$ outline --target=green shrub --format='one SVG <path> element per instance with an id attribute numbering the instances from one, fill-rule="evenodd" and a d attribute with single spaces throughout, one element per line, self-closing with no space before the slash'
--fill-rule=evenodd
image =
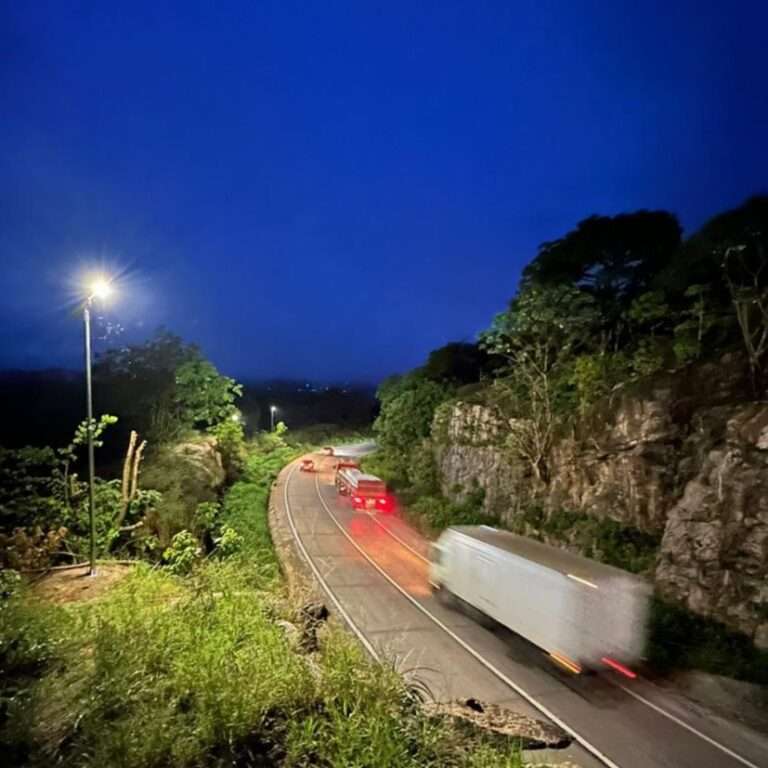
<path id="1" fill-rule="evenodd" d="M 512 527 L 516 532 L 538 538 L 546 538 L 579 548 L 585 556 L 636 573 L 647 571 L 654 565 L 661 540 L 660 535 L 643 531 L 607 518 L 598 518 L 567 509 L 554 510 L 548 513 L 539 504 L 533 503 L 528 505 L 516 519 Z"/>
<path id="2" fill-rule="evenodd" d="M 451 526 L 466 525 L 498 525 L 498 519 L 483 510 L 484 493 L 483 489 L 475 488 L 458 501 L 451 501 L 440 495 L 422 496 L 409 506 L 409 514 L 414 517 L 416 523 L 430 532 L 437 533 Z"/>
<path id="3" fill-rule="evenodd" d="M 211 438 L 201 438 L 199 436 L 176 446 L 166 446 L 149 456 L 141 475 L 143 486 L 161 491 L 162 497 L 156 509 L 148 515 L 146 530 L 158 536 L 163 546 L 168 546 L 173 536 L 181 530 L 191 530 L 195 528 L 195 513 L 200 502 L 216 502 L 224 480 L 224 476 Z"/>
<path id="4" fill-rule="evenodd" d="M 402 491 L 409 488 L 409 483 L 406 475 L 402 470 L 402 463 L 397 460 L 393 460 L 391 456 L 384 451 L 378 449 L 376 452 L 362 458 L 361 463 L 361 468 L 366 472 L 372 473 L 385 481 L 390 488 L 398 491 Z"/>
<path id="5" fill-rule="evenodd" d="M 241 423 L 230 418 L 223 421 L 211 429 L 211 433 L 215 436 L 217 448 L 222 457 L 222 462 L 230 482 L 237 480 L 244 470 L 247 457 L 247 452 L 243 428 Z"/>
<path id="6" fill-rule="evenodd" d="M 413 492 L 419 495 L 434 494 L 439 492 L 439 481 L 433 446 L 431 440 L 425 439 L 412 449 L 407 471 L 409 483 Z"/>
<path id="7" fill-rule="evenodd" d="M 606 519 L 590 520 L 586 535 L 592 542 L 591 549 L 587 547 L 587 554 L 608 564 L 636 573 L 644 572 L 651 568 L 655 563 L 661 540 L 660 535 L 650 533 Z"/>
<path id="8" fill-rule="evenodd" d="M 692 614 L 681 605 L 668 602 L 656 598 L 652 606 L 649 637 L 649 662 L 659 670 L 664 671 L 674 668 L 692 668 L 768 686 L 768 651 L 758 650 L 747 636 L 729 629 L 719 622 Z"/>
<path id="9" fill-rule="evenodd" d="M 242 550 L 244 542 L 244 538 L 234 529 L 229 526 L 223 525 L 219 535 L 214 537 L 215 553 L 218 558 L 222 559 L 230 557 Z"/>
<path id="10" fill-rule="evenodd" d="M 580 412 L 584 414 L 592 404 L 609 394 L 614 386 L 629 379 L 630 363 L 624 354 L 619 352 L 613 354 L 605 353 L 583 354 L 575 358 L 571 366 L 571 371 L 568 377 L 569 383 L 575 388 L 576 398 Z"/>
<path id="11" fill-rule="evenodd" d="M 665 360 L 666 347 L 663 340 L 655 337 L 645 337 L 640 339 L 636 350 L 632 357 L 631 365 L 635 373 L 642 377 L 649 376 L 658 371 L 664 366 Z"/>
<path id="12" fill-rule="evenodd" d="M 179 575 L 187 575 L 202 555 L 198 540 L 192 533 L 186 530 L 182 530 L 173 537 L 171 544 L 163 553 L 163 561 L 170 572 Z"/>
<path id="13" fill-rule="evenodd" d="M 217 531 L 220 525 L 222 511 L 221 506 L 218 502 L 209 501 L 198 504 L 194 515 L 194 521 L 195 527 L 200 533 L 213 532 Z"/>

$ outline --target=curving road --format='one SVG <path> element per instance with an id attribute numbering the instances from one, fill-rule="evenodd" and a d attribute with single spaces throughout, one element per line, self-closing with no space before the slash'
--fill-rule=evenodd
<path id="1" fill-rule="evenodd" d="M 486 630 L 464 615 L 444 606 L 431 594 L 427 577 L 427 541 L 396 516 L 378 516 L 352 511 L 347 501 L 337 495 L 333 482 L 334 459 L 313 455 L 318 472 L 301 473 L 296 462 L 283 471 L 275 497 L 279 514 L 286 520 L 300 552 L 337 611 L 373 657 L 394 659 L 402 671 L 424 681 L 438 700 L 473 697 L 559 724 L 576 738 L 573 747 L 557 754 L 587 768 L 600 765 L 615 768 L 768 768 L 768 739 L 738 724 L 725 720 L 644 680 L 627 680 L 611 674 L 576 678 L 556 669 L 541 652 L 506 630 Z M 355 447 L 344 447 L 351 454 Z"/>

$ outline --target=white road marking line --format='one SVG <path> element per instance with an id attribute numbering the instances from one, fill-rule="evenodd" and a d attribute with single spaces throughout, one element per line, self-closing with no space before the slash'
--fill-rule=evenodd
<path id="1" fill-rule="evenodd" d="M 298 547 L 304 559 L 310 567 L 314 575 L 341 615 L 368 652 L 375 660 L 380 661 L 380 657 L 378 653 L 355 623 L 336 597 L 307 551 L 301 539 L 295 526 L 288 499 L 288 485 L 296 469 L 296 463 L 287 475 L 283 488 L 284 494 L 284 502 L 290 527 Z"/>
<path id="2" fill-rule="evenodd" d="M 665 710 L 624 685 L 618 684 L 618 686 L 628 694 L 685 729 L 699 737 L 749 768 L 758 768 L 760 767 L 695 728 L 676 716 Z"/>
<path id="3" fill-rule="evenodd" d="M 442 622 L 404 590 L 362 549 L 346 531 L 326 503 L 320 491 L 318 479 L 315 475 L 315 485 L 318 497 L 324 508 L 341 532 L 369 563 L 400 593 L 478 661 L 490 671 L 554 723 L 573 736 L 578 743 L 609 768 L 621 768 L 605 755 L 600 750 L 578 734 L 544 705 L 539 702 L 492 664 L 451 630 Z"/>

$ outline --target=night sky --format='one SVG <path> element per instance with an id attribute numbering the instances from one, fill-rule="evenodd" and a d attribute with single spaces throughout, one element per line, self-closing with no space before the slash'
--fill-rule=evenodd
<path id="1" fill-rule="evenodd" d="M 120 275 L 120 295 L 99 324 L 99 346 L 139 339 L 161 324 L 195 342 L 227 374 L 243 377 L 293 376 L 317 380 L 374 380 L 421 363 L 429 350 L 449 341 L 474 338 L 513 295 L 520 272 L 540 242 L 560 236 L 588 214 L 661 207 L 676 212 L 687 231 L 768 186 L 768 2 L 547 2 L 256 2 L 2 2 L 0 30 L 0 367 L 80 366 L 81 330 L 74 308 L 78 276 L 96 266 Z"/>

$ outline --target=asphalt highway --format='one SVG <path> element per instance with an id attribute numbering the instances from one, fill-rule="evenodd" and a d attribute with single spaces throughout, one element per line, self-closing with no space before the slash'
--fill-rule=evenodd
<path id="1" fill-rule="evenodd" d="M 297 462 L 284 472 L 279 485 L 280 506 L 293 532 L 300 555 L 306 560 L 331 603 L 368 651 L 377 658 L 393 660 L 402 673 L 426 684 L 436 699 L 474 698 L 557 723 L 576 738 L 566 757 L 584 768 L 603 766 L 626 768 L 768 768 L 768 738 L 741 725 L 719 717 L 685 699 L 640 678 L 631 680 L 610 671 L 600 675 L 574 676 L 554 666 L 544 653 L 504 628 L 487 629 L 432 595 L 428 580 L 428 542 L 397 516 L 355 512 L 333 485 L 335 458 L 313 455 L 317 472 L 299 472 Z M 353 447 L 345 447 L 346 454 L 361 452 Z"/>

